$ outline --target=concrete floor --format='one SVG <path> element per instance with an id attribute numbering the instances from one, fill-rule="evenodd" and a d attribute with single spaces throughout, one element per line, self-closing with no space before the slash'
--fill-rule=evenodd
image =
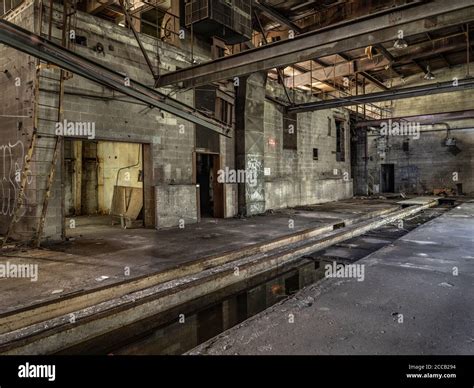
<path id="1" fill-rule="evenodd" d="M 287 354 L 349 355 L 375 354 L 474 355 L 474 201 L 456 208 L 412 231 L 393 243 L 356 262 L 365 265 L 365 280 L 360 282 L 355 279 L 325 279 L 303 290 L 286 300 L 268 309 L 194 349 L 190 354 L 260 354 L 264 355 Z M 454 275 L 453 268 L 458 268 L 458 276 Z M 294 323 L 290 322 L 290 314 L 294 315 Z"/>
<path id="2" fill-rule="evenodd" d="M 24 250 L 1 255 L 0 262 L 38 264 L 39 278 L 34 284 L 28 279 L 18 279 L 4 278 L 0 279 L 0 288 L 2 295 L 0 302 L 0 313 L 6 312 L 56 298 L 133 278 L 137 276 L 155 273 L 180 264 L 215 254 L 234 250 L 307 229 L 349 220 L 355 220 L 370 213 L 393 207 L 396 201 L 384 200 L 359 200 L 355 199 L 302 208 L 277 211 L 267 215 L 240 219 L 205 219 L 199 224 L 189 225 L 182 229 L 177 228 L 157 231 L 152 229 L 122 229 L 117 225 L 112 227 L 110 217 L 76 217 L 76 229 L 67 231 L 72 240 L 67 242 L 50 246 L 46 249 L 34 250 Z M 294 220 L 294 229 L 289 228 L 289 219 Z M 126 267 L 130 268 L 130 275 L 126 277 L 125 272 Z"/>

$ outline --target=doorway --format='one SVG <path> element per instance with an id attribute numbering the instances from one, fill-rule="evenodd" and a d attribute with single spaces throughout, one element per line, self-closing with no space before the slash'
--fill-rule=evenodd
<path id="1" fill-rule="evenodd" d="M 395 183 L 394 164 L 382 164 L 381 167 L 381 189 L 382 193 L 393 193 L 395 190 Z"/>
<path id="2" fill-rule="evenodd" d="M 220 154 L 206 153 L 196 153 L 195 168 L 195 179 L 196 183 L 199 187 L 198 194 L 198 210 L 200 217 L 207 218 L 224 218 L 223 184 L 218 182 L 218 173 L 221 167 L 220 158 Z"/>
<path id="3" fill-rule="evenodd" d="M 135 143 L 65 139 L 64 148 L 64 167 L 65 171 L 64 204 L 66 221 L 65 230 L 67 238 L 89 232 L 95 233 L 99 228 L 103 229 L 120 227 L 125 228 L 145 227 L 145 206 L 148 202 L 145 194 L 146 186 L 144 182 L 144 155 L 145 145 Z"/>

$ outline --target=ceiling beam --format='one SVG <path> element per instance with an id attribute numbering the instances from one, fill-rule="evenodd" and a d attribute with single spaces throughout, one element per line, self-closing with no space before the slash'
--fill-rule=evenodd
<path id="1" fill-rule="evenodd" d="M 283 26 L 285 26 L 299 34 L 302 32 L 302 29 L 291 21 L 285 16 L 281 14 L 273 8 L 266 4 L 261 1 L 255 1 L 253 5 L 256 8 L 261 12 L 266 15 L 270 18 L 279 23 Z"/>
<path id="2" fill-rule="evenodd" d="M 287 110 L 290 112 L 300 113 L 304 112 L 328 109 L 347 106 L 358 105 L 409 98 L 428 95 L 460 91 L 474 88 L 474 78 L 459 79 L 459 86 L 453 86 L 453 82 L 449 81 L 441 83 L 435 83 L 420 85 L 408 88 L 392 89 L 385 91 L 362 95 L 351 96 L 324 101 L 319 101 L 294 105 Z"/>
<path id="3" fill-rule="evenodd" d="M 446 121 L 463 120 L 470 119 L 474 119 L 474 110 L 473 109 L 469 110 L 444 112 L 430 114 L 422 114 L 409 116 L 390 118 L 393 121 L 397 121 L 416 122 L 422 124 L 433 124 Z M 355 124 L 356 128 L 363 127 L 368 127 L 370 126 L 377 127 L 381 125 L 381 123 L 385 122 L 389 119 L 380 119 L 378 120 L 374 120 L 360 121 Z"/>
<path id="4" fill-rule="evenodd" d="M 287 66 L 292 64 L 351 50 L 389 41 L 395 39 L 399 29 L 403 29 L 406 37 L 412 35 L 470 21 L 474 18 L 474 7 L 471 0 L 459 0 L 455 2 L 450 2 L 443 0 L 435 0 L 421 5 L 414 5 L 394 12 L 393 10 L 376 13 L 354 20 L 349 21 L 297 36 L 293 39 L 278 42 L 212 61 L 166 74 L 161 75 L 159 86 L 163 86 L 183 82 L 188 87 L 203 85 L 238 76 L 243 76 L 260 71 Z M 430 24 L 425 22 L 425 18 L 431 18 Z"/>
<path id="5" fill-rule="evenodd" d="M 412 58 L 411 61 L 419 68 L 421 72 L 426 73 L 427 73 L 427 68 L 421 63 L 419 59 L 415 58 Z"/>
<path id="6" fill-rule="evenodd" d="M 364 72 L 372 70 L 383 69 L 389 64 L 389 61 L 383 58 L 379 57 L 378 60 L 365 58 L 337 64 L 333 66 L 329 65 L 323 68 L 320 68 L 300 74 L 285 79 L 285 85 L 288 87 L 307 85 L 313 82 L 330 80 L 337 78 L 353 75 L 357 72 Z"/>
<path id="7" fill-rule="evenodd" d="M 313 80 L 318 81 L 322 81 L 334 78 L 348 76 L 358 71 L 359 73 L 371 82 L 386 90 L 384 85 L 378 80 L 366 72 L 374 70 L 380 70 L 390 66 L 399 68 L 403 66 L 415 63 L 423 73 L 427 71 L 419 60 L 440 55 L 448 67 L 452 66 L 444 55 L 446 53 L 461 50 L 466 47 L 466 42 L 458 40 L 458 35 L 462 37 L 462 33 L 453 36 L 436 39 L 426 43 L 407 49 L 405 54 L 401 56 L 395 57 L 391 55 L 383 55 L 384 59 L 380 59 L 380 55 L 376 55 L 372 61 L 366 58 L 351 60 L 351 58 L 344 54 L 338 54 L 344 59 L 351 62 L 332 65 L 325 63 L 320 64 L 324 67 L 313 70 Z M 293 77 L 286 78 L 285 83 L 287 87 L 306 85 L 311 82 L 310 70 L 304 69 L 304 74 L 299 74 Z M 365 77 L 366 73 L 370 77 Z"/>
<path id="8" fill-rule="evenodd" d="M 390 63 L 390 69 L 399 77 L 403 77 L 403 74 L 393 68 L 393 65 L 395 61 L 396 61 L 394 56 L 381 44 L 377 44 L 376 47 L 376 48 Z"/>
<path id="9" fill-rule="evenodd" d="M 388 87 L 382 82 L 370 74 L 364 71 L 363 71 L 359 73 L 361 75 L 369 81 L 378 87 L 383 90 L 389 90 L 390 88 Z"/>
<path id="10" fill-rule="evenodd" d="M 77 54 L 14 24 L 0 18 L 0 43 L 1 43 L 55 65 L 63 69 L 110 88 L 142 102 L 148 105 L 153 106 L 197 125 L 201 125 L 229 138 L 230 127 L 219 121 L 179 101 L 129 78 L 129 86 L 126 87 L 125 76 L 93 61 Z"/>

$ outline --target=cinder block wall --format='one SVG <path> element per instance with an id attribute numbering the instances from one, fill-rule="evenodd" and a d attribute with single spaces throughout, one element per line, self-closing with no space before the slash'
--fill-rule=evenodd
<path id="1" fill-rule="evenodd" d="M 36 59 L 25 54 L 16 51 L 4 45 L 0 45 L 0 169 L 1 179 L 0 198 L 1 202 L 0 213 L 0 234 L 5 233 L 12 218 L 20 188 L 20 175 L 23 171 L 25 157 L 31 142 L 33 123 L 34 80 Z M 25 219 L 29 219 L 28 223 L 18 225 L 17 232 L 22 234 L 30 231 L 35 221 L 36 209 L 36 192 L 30 184 L 23 199 L 24 206 L 20 210 L 19 215 Z M 6 19 L 24 28 L 34 30 L 34 9 L 32 3 L 26 3 L 7 16 Z M 31 183 L 32 179 L 30 175 L 28 179 Z"/>
<path id="2" fill-rule="evenodd" d="M 452 128 L 467 128 L 462 130 L 453 130 L 449 136 L 457 139 L 457 146 L 461 151 L 456 155 L 451 152 L 449 148 L 445 146 L 444 141 L 447 136 L 446 125 L 422 126 L 419 140 L 408 136 L 386 136 L 387 145 L 384 154 L 380 150 L 379 143 L 381 139 L 377 136 L 368 136 L 368 143 L 369 157 L 368 166 L 369 186 L 375 185 L 380 187 L 381 171 L 381 163 L 395 164 L 395 191 L 420 194 L 440 188 L 449 188 L 456 190 L 458 183 L 462 184 L 462 188 L 465 193 L 474 193 L 474 120 L 465 120 L 461 121 L 452 121 L 447 124 Z M 473 90 L 457 91 L 453 88 L 453 92 L 393 101 L 390 105 L 393 111 L 393 117 L 397 117 L 472 109 L 472 103 L 474 95 Z M 435 72 L 436 80 L 431 82 L 441 82 L 464 78 L 466 74 L 466 65 Z M 420 74 L 406 78 L 404 85 L 394 85 L 402 87 L 412 86 L 426 82 Z M 408 151 L 403 149 L 403 142 L 409 138 L 409 146 Z M 453 173 L 457 173 L 458 180 L 453 180 Z"/>
<path id="3" fill-rule="evenodd" d="M 328 202 L 352 197 L 352 186 L 350 158 L 349 116 L 347 110 L 325 110 L 298 114 L 297 137 L 297 150 L 283 149 L 283 113 L 281 107 L 267 99 L 265 103 L 265 167 L 270 169 L 270 175 L 265 176 L 266 209 L 272 209 Z M 337 162 L 336 157 L 336 130 L 335 121 L 336 117 L 345 121 L 345 161 Z M 280 86 L 274 82 L 268 81 L 267 93 L 284 101 L 286 97 Z M 303 93 L 296 93 L 296 102 L 304 102 L 309 101 L 309 97 Z M 313 160 L 313 148 L 318 148 L 318 160 Z"/>
<path id="4" fill-rule="evenodd" d="M 144 143 L 151 146 L 153 165 L 152 181 L 160 198 L 155 198 L 157 227 L 177 226 L 182 218 L 188 223 L 197 221 L 196 187 L 193 183 L 193 153 L 195 145 L 194 125 L 161 111 L 149 107 L 78 76 L 74 75 L 65 82 L 64 119 L 68 121 L 94 123 L 96 140 Z M 343 178 L 344 171 L 350 173 L 349 135 L 346 131 L 346 162 L 335 162 L 336 137 L 334 115 L 348 119 L 345 111 L 328 111 L 303 114 L 299 116 L 298 137 L 298 150 L 282 150 L 282 114 L 275 105 L 266 100 L 264 108 L 265 167 L 270 168 L 270 175 L 265 177 L 265 209 L 271 209 L 336 200 L 352 196 L 352 182 Z M 132 32 L 121 27 L 90 15 L 77 12 L 74 32 L 85 40 L 85 46 L 74 45 L 74 51 L 151 87 L 153 79 Z M 8 92 L 1 95 L 6 100 L 2 108 L 4 113 L 10 114 L 32 109 L 32 94 L 35 75 L 35 59 L 8 48 L 4 48 L 0 70 L 11 69 L 24 77 L 23 89 L 14 88 L 11 80 L 1 73 L 0 81 Z M 45 181 L 48 173 L 54 138 L 45 136 L 40 139 L 41 148 L 37 150 L 28 188 L 32 198 L 29 209 L 35 220 L 23 218 L 21 224 L 33 231 L 43 197 Z M 58 79 L 59 69 L 42 69 L 40 86 L 39 133 L 54 134 L 57 119 L 58 83 L 52 79 Z M 156 56 L 158 51 L 162 73 L 190 66 L 192 57 L 186 50 L 177 48 L 143 35 L 140 39 L 157 66 Z M 44 231 L 45 238 L 59 239 L 62 231 L 61 180 L 62 176 L 61 163 L 58 163 Z M 31 131 L 33 124 L 29 118 L 22 123 L 23 132 L 17 129 L 17 119 L 2 119 L 2 132 L 6 147 L 20 140 L 25 149 L 28 143 L 27 130 Z M 13 21 L 35 32 L 33 21 L 38 21 L 38 11 L 31 2 L 17 13 Z M 235 168 L 235 140 L 221 137 L 220 144 L 223 166 Z M 226 217 L 233 217 L 237 212 L 237 184 L 226 184 L 225 191 Z M 189 105 L 194 105 L 194 94 L 192 90 L 176 89 L 160 90 Z M 194 57 L 201 61 L 208 61 L 210 52 L 202 45 L 194 48 Z M 170 199 L 179 194 L 186 206 L 166 206 L 166 198 Z M 4 189 L 3 209 L 8 213 L 8 203 L 14 198 Z M 3 162 L 3 171 L 9 171 L 3 180 L 11 185 L 9 162 Z M 284 92 L 276 85 L 269 85 L 266 91 L 278 95 Z M 59 43 L 61 30 L 53 27 L 53 40 Z M 319 161 L 313 161 L 313 148 L 319 148 Z M 0 227 L 5 228 L 9 217 L 5 214 L 0 222 Z M 58 6 L 54 13 L 54 21 L 62 20 Z M 47 31 L 47 9 L 44 14 L 43 31 Z M 269 147 L 269 138 L 276 138 L 276 148 Z M 332 131 L 328 135 L 328 117 L 331 121 Z M 96 49 L 98 43 L 104 48 L 103 53 Z M 21 150 L 15 153 L 17 159 L 21 159 Z M 297 97 L 305 102 L 304 93 Z M 13 100 L 12 95 L 25 101 Z M 332 174 L 335 168 L 339 174 Z"/>
<path id="5" fill-rule="evenodd" d="M 64 118 L 71 121 L 95 122 L 97 140 L 136 142 L 151 144 L 153 159 L 153 184 L 160 187 L 160 193 L 164 196 L 170 196 L 176 193 L 176 189 L 185 196 L 188 192 L 190 197 L 184 199 L 191 206 L 175 210 L 175 214 L 168 208 L 165 217 L 157 217 L 158 227 L 177 226 L 181 217 L 190 220 L 196 219 L 195 187 L 192 183 L 192 160 L 194 148 L 194 125 L 158 109 L 152 109 L 132 99 L 120 95 L 76 75 L 66 83 L 66 90 Z M 153 86 L 153 78 L 132 32 L 121 27 L 84 13 L 78 13 L 76 35 L 87 38 L 87 47 L 75 46 L 75 51 L 79 54 L 87 57 L 146 85 Z M 160 58 L 160 71 L 172 71 L 179 67 L 186 67 L 190 65 L 190 56 L 184 51 L 142 34 L 141 40 L 150 57 L 157 66 L 156 56 L 158 51 Z M 173 93 L 169 95 L 189 105 L 194 105 L 194 95 L 192 91 Z M 205 60 L 204 52 L 197 49 L 193 55 L 201 60 Z M 100 43 L 105 51 L 100 53 L 93 49 Z M 166 94 L 172 90 L 160 90 Z"/>

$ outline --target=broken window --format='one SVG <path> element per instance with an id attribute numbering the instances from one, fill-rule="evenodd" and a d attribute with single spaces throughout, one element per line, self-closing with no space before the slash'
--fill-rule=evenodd
<path id="1" fill-rule="evenodd" d="M 336 161 L 340 162 L 344 162 L 345 160 L 345 128 L 344 121 L 336 119 L 335 123 L 336 125 Z"/>
<path id="2" fill-rule="evenodd" d="M 297 113 L 292 113 L 284 112 L 283 115 L 283 149 L 287 149 L 296 150 L 297 148 Z"/>

